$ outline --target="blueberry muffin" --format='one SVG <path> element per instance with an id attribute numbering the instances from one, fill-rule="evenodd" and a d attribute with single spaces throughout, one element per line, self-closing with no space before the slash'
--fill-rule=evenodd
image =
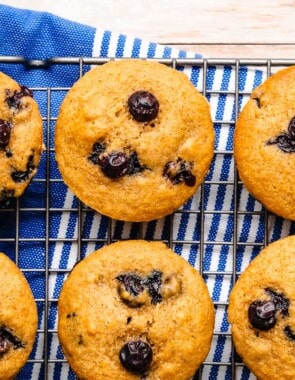
<path id="1" fill-rule="evenodd" d="M 14 378 L 27 361 L 32 349 L 37 329 L 37 309 L 30 287 L 21 271 L 17 267 L 5 254 L 0 253 L 0 277 L 1 281 L 0 294 L 0 380 L 6 380 Z"/>
<path id="2" fill-rule="evenodd" d="M 191 377 L 207 356 L 211 343 L 214 321 L 214 309 L 205 283 L 199 273 L 182 258 L 176 254 L 162 243 L 139 240 L 130 240 L 113 243 L 94 252 L 75 266 L 63 286 L 58 303 L 59 318 L 58 323 L 58 333 L 62 348 L 70 365 L 80 379 L 95 380 L 113 379 L 186 380 Z"/>
<path id="3" fill-rule="evenodd" d="M 26 87 L 20 85 L 11 78 L 0 72 L 0 207 L 7 206 L 12 198 L 16 198 L 22 195 L 35 174 L 39 164 L 43 147 L 42 142 L 42 120 L 37 103 L 34 101 L 32 91 Z"/>
<path id="4" fill-rule="evenodd" d="M 295 162 L 295 110 L 294 106 L 295 96 L 295 66 L 279 71 L 254 90 L 238 118 L 234 138 L 234 153 L 240 177 L 248 191 L 268 209 L 278 215 L 291 220 L 295 220 L 295 178 L 294 174 Z"/>
<path id="5" fill-rule="evenodd" d="M 260 380 L 295 380 L 295 236 L 291 236 L 272 243 L 259 254 L 250 264 L 240 277 L 234 287 L 229 298 L 228 318 L 232 326 L 233 340 L 238 353 L 249 368 Z"/>
<path id="6" fill-rule="evenodd" d="M 193 195 L 207 173 L 213 154 L 214 133 L 207 100 L 198 92 L 185 74 L 159 63 L 141 60 L 122 60 L 108 62 L 89 71 L 75 84 L 66 96 L 61 106 L 56 126 L 55 144 L 58 166 L 65 182 L 74 193 L 87 205 L 99 212 L 115 219 L 137 222 L 160 218 L 175 211 Z"/>

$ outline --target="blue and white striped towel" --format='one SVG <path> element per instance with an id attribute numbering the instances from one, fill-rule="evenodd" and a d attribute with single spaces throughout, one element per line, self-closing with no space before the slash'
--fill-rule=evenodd
<path id="1" fill-rule="evenodd" d="M 79 78 L 80 64 L 53 64 L 41 68 L 42 60 L 55 57 L 156 58 L 201 58 L 198 54 L 182 51 L 136 38 L 75 23 L 50 14 L 18 9 L 0 5 L 0 70 L 15 78 L 18 82 L 34 89 L 34 96 L 39 104 L 44 120 L 44 135 L 49 154 L 44 154 L 37 176 L 17 205 L 17 221 L 14 212 L 0 211 L 0 249 L 16 261 L 27 276 L 38 304 L 39 320 L 39 331 L 30 361 L 19 375 L 19 379 L 72 379 L 76 378 L 63 360 L 56 333 L 57 319 L 56 301 L 66 274 L 62 269 L 70 269 L 76 261 L 79 254 L 83 257 L 108 240 L 110 224 L 107 218 L 90 211 L 82 213 L 81 223 L 78 223 L 78 201 L 62 182 L 54 160 L 53 141 L 54 122 L 57 115 L 60 103 L 68 88 Z M 295 224 L 271 215 L 266 220 L 261 205 L 253 199 L 240 184 L 237 188 L 237 198 L 235 198 L 235 170 L 231 152 L 235 118 L 252 90 L 266 78 L 266 71 L 250 69 L 244 66 L 237 71 L 235 66 L 209 65 L 205 79 L 202 65 L 188 65 L 176 66 L 185 72 L 197 88 L 205 93 L 210 103 L 216 132 L 215 148 L 217 153 L 207 176 L 202 199 L 204 213 L 200 213 L 201 190 L 183 207 L 184 212 L 175 213 L 173 220 L 173 248 L 194 266 L 202 269 L 212 297 L 216 304 L 216 334 L 202 374 L 202 379 L 231 379 L 231 343 L 226 315 L 226 304 L 233 279 L 232 275 L 235 254 L 237 272 L 242 271 L 266 241 L 271 241 L 295 232 Z M 144 224 L 140 235 L 147 239 L 169 239 L 170 217 Z M 138 236 L 138 224 L 113 221 L 111 228 L 111 239 L 133 238 Z M 237 368 L 237 380 L 254 378 L 244 366 Z M 27 63 L 11 63 L 7 56 L 24 57 Z M 50 175 L 49 196 L 45 196 L 47 188 L 46 174 L 48 170 Z M 236 77 L 238 81 L 240 96 L 235 97 Z M 77 245 L 77 235 L 82 235 L 82 243 Z M 233 212 L 237 206 L 234 199 L 238 199 L 238 213 Z M 82 72 L 89 69 L 90 65 L 83 65 Z M 44 210 L 47 205 L 50 211 L 47 215 Z M 44 298 L 48 303 L 48 310 L 45 306 Z M 49 334 L 43 334 L 44 328 Z"/>

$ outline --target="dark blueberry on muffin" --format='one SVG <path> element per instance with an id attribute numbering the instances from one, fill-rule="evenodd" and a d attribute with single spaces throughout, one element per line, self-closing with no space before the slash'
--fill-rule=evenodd
<path id="1" fill-rule="evenodd" d="M 293 117 L 289 123 L 287 132 L 279 134 L 277 137 L 270 139 L 267 143 L 267 145 L 277 145 L 279 149 L 286 153 L 295 153 L 295 117 Z"/>
<path id="2" fill-rule="evenodd" d="M 120 282 L 128 293 L 133 296 L 138 296 L 144 289 L 143 280 L 139 275 L 131 273 L 125 273 L 117 276 L 116 279 L 120 281 Z"/>
<path id="3" fill-rule="evenodd" d="M 141 172 L 147 168 L 146 166 L 141 164 L 138 158 L 138 156 L 136 152 L 132 152 L 129 157 L 129 169 L 128 174 L 133 174 Z"/>
<path id="4" fill-rule="evenodd" d="M 196 179 L 194 175 L 193 175 L 191 171 L 193 166 L 192 162 L 186 161 L 179 158 L 175 161 L 169 161 L 165 166 L 163 172 L 163 176 L 167 178 L 175 185 L 182 183 L 185 183 L 187 186 L 192 187 L 195 185 Z"/>
<path id="5" fill-rule="evenodd" d="M 100 141 L 94 143 L 92 149 L 92 151 L 89 157 L 87 158 L 94 164 L 99 164 L 101 160 L 102 154 L 103 153 L 104 153 L 106 149 L 106 145 L 104 142 Z"/>
<path id="6" fill-rule="evenodd" d="M 288 325 L 286 326 L 285 326 L 283 330 L 284 332 L 284 333 L 288 339 L 295 342 L 295 333 L 293 329 Z"/>
<path id="7" fill-rule="evenodd" d="M 151 346 L 147 342 L 140 340 L 133 340 L 135 341 L 130 341 L 125 344 L 120 351 L 119 357 L 122 364 L 127 370 L 138 375 L 145 375 L 149 368 L 152 361 L 153 354 Z"/>
<path id="8" fill-rule="evenodd" d="M 107 152 L 105 142 L 99 141 L 93 145 L 91 153 L 88 158 L 93 164 L 98 165 L 106 176 L 110 178 L 117 178 L 121 177 L 125 175 L 131 175 L 142 171 L 147 168 L 142 165 L 139 160 L 136 152 L 132 152 L 130 153 L 122 151 L 115 151 Z"/>
<path id="9" fill-rule="evenodd" d="M 10 108 L 14 109 L 15 110 L 20 110 L 22 107 L 21 99 L 25 96 L 28 96 L 33 97 L 33 95 L 32 91 L 25 86 L 20 86 L 20 90 L 18 92 L 17 90 L 13 91 L 7 89 L 6 92 L 6 102 Z"/>
<path id="10" fill-rule="evenodd" d="M 129 97 L 128 102 L 129 111 L 135 120 L 141 122 L 148 122 L 156 118 L 158 114 L 159 108 L 159 103 L 157 99 L 154 95 L 147 91 L 136 91 Z"/>
<path id="11" fill-rule="evenodd" d="M 23 345 L 20 339 L 13 334 L 7 327 L 1 325 L 0 330 L 0 354 L 2 354 L 2 355 L 7 352 L 10 348 L 11 347 L 14 349 L 22 348 L 24 346 Z"/>
<path id="12" fill-rule="evenodd" d="M 157 270 L 153 270 L 150 275 L 147 276 L 144 280 L 144 284 L 147 288 L 150 296 L 152 300 L 152 304 L 160 303 L 162 300 L 161 290 L 162 280 L 162 272 Z"/>
<path id="13" fill-rule="evenodd" d="M 127 157 L 125 153 L 117 151 L 114 151 L 109 154 L 105 155 L 99 163 L 99 165 L 105 175 L 111 178 L 117 178 L 123 176 L 128 173 L 130 161 L 128 155 Z"/>
<path id="14" fill-rule="evenodd" d="M 6 120 L 0 119 L 0 149 L 4 149 L 9 143 L 11 131 L 11 128 L 12 126 L 10 122 Z"/>
<path id="15" fill-rule="evenodd" d="M 248 317 L 250 322 L 252 326 L 260 330 L 266 331 L 270 329 L 274 326 L 276 322 L 276 318 L 275 313 L 276 313 L 276 309 L 275 305 L 273 301 L 258 301 L 253 301 L 249 307 L 248 312 Z"/>
<path id="16" fill-rule="evenodd" d="M 271 298 L 275 305 L 277 311 L 282 314 L 283 317 L 289 315 L 289 307 L 290 301 L 281 293 L 279 293 L 270 288 L 265 289 L 265 291 L 271 296 Z"/>
<path id="17" fill-rule="evenodd" d="M 28 180 L 31 174 L 35 168 L 34 161 L 34 156 L 32 155 L 30 155 L 27 162 L 26 169 L 25 171 L 15 170 L 11 173 L 11 177 L 15 183 L 20 183 L 25 181 Z"/>
<path id="18" fill-rule="evenodd" d="M 270 288 L 266 288 L 265 291 L 267 294 L 271 296 L 271 300 L 258 300 L 253 302 L 250 306 L 248 310 L 248 316 L 249 320 L 253 327 L 262 330 L 268 330 L 275 326 L 276 320 L 276 313 L 280 313 L 284 317 L 289 314 L 289 300 L 282 294 L 277 292 Z"/>

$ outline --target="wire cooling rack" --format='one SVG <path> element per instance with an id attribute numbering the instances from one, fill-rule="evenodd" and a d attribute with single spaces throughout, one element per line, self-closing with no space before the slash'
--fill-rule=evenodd
<path id="1" fill-rule="evenodd" d="M 247 263 L 270 241 L 279 238 L 282 234 L 294 233 L 294 225 L 269 214 L 259 203 L 255 202 L 243 187 L 233 164 L 232 144 L 229 137 L 224 145 L 216 143 L 213 167 L 217 171 L 219 160 L 228 167 L 228 175 L 214 176 L 212 168 L 203 184 L 193 198 L 178 211 L 162 220 L 145 223 L 122 223 L 97 214 L 78 201 L 66 188 L 57 170 L 54 155 L 54 126 L 58 112 L 58 107 L 69 88 L 60 87 L 35 87 L 33 89 L 35 100 L 40 103 L 44 126 L 44 140 L 46 146 L 38 173 L 23 196 L 5 209 L 0 209 L 0 249 L 15 261 L 27 278 L 33 290 L 39 313 L 39 324 L 36 341 L 31 357 L 18 378 L 23 379 L 56 379 L 75 378 L 69 369 L 58 343 L 56 325 L 56 314 L 58 295 L 64 279 L 76 261 L 98 247 L 125 238 L 144 238 L 163 241 L 197 268 L 207 282 L 216 309 L 216 321 L 211 351 L 194 379 L 239 379 L 254 378 L 234 352 L 231 339 L 230 328 L 226 321 L 226 312 L 229 290 Z M 199 91 L 208 98 L 213 108 L 216 101 L 229 101 L 232 105 L 230 114 L 225 112 L 220 116 L 217 111 L 212 115 L 215 129 L 220 140 L 224 130 L 228 137 L 232 132 L 241 107 L 251 92 L 247 86 L 241 88 L 240 84 L 243 71 L 261 73 L 261 81 L 280 68 L 295 64 L 295 60 L 247 59 L 163 59 L 157 60 L 176 69 L 196 69 Z M 76 69 L 77 79 L 91 66 L 105 63 L 109 59 L 91 58 L 56 58 L 45 60 L 28 60 L 17 57 L 0 57 L 1 68 L 20 65 L 25 70 L 37 70 L 41 73 L 61 67 Z M 225 88 L 210 83 L 210 71 L 222 70 L 222 79 L 228 70 L 231 83 Z M 223 235 L 213 228 L 225 222 L 226 228 Z M 258 232 L 253 239 L 250 229 L 257 223 Z M 231 201 L 218 204 L 218 197 L 228 197 Z M 58 264 L 53 258 L 56 251 L 60 252 L 61 258 Z M 57 220 L 61 226 L 58 235 L 55 230 Z M 66 253 L 71 258 L 63 262 L 62 255 Z M 211 265 L 215 255 L 218 265 Z M 214 203 L 208 194 L 215 194 Z M 221 265 L 225 256 L 226 263 Z"/>

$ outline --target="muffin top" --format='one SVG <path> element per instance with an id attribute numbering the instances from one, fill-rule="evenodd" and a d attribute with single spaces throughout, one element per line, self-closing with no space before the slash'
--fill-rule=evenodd
<path id="1" fill-rule="evenodd" d="M 0 252 L 0 276 L 2 285 L 0 288 L 0 379 L 6 380 L 14 378 L 26 362 L 31 352 L 35 339 L 37 328 L 37 310 L 33 295 L 26 279 L 22 273 L 14 263 L 4 254 Z"/>
<path id="2" fill-rule="evenodd" d="M 0 205 L 5 206 L 9 203 L 10 199 L 21 196 L 36 173 L 41 157 L 43 146 L 42 140 L 43 136 L 42 118 L 37 104 L 34 100 L 32 91 L 26 87 L 21 85 L 5 74 L 0 72 Z"/>
<path id="3" fill-rule="evenodd" d="M 207 100 L 198 92 L 185 74 L 159 63 L 141 60 L 112 61 L 92 69 L 76 82 L 63 101 L 56 125 L 55 143 L 58 166 L 65 182 L 74 193 L 87 205 L 101 213 L 116 219 L 131 221 L 146 221 L 162 217 L 173 212 L 186 202 L 195 192 L 207 173 L 213 154 L 214 133 Z"/>
<path id="4" fill-rule="evenodd" d="M 212 338 L 214 321 L 214 309 L 205 282 L 197 271 L 182 258 L 168 248 L 164 243 L 139 240 L 129 240 L 110 244 L 92 253 L 75 266 L 64 284 L 59 298 L 58 309 L 59 313 L 58 334 L 64 352 L 72 368 L 80 378 L 95 379 L 137 379 L 141 378 L 169 380 L 171 379 L 186 380 L 192 376 L 207 356 Z"/>
<path id="5" fill-rule="evenodd" d="M 295 162 L 295 90 L 293 84 L 295 80 L 295 67 L 290 67 L 276 73 L 254 90 L 248 102 L 243 109 L 238 119 L 235 131 L 234 142 L 234 154 L 240 178 L 250 193 L 268 209 L 278 215 L 288 219 L 295 220 L 295 178 L 294 174 Z"/>
<path id="6" fill-rule="evenodd" d="M 237 351 L 245 363 L 260 380 L 277 379 L 291 380 L 295 378 L 295 274 L 295 236 L 290 236 L 270 244 L 258 254 L 242 274 L 235 285 L 230 295 L 228 313 L 229 321 L 232 325 L 233 340 Z"/>

